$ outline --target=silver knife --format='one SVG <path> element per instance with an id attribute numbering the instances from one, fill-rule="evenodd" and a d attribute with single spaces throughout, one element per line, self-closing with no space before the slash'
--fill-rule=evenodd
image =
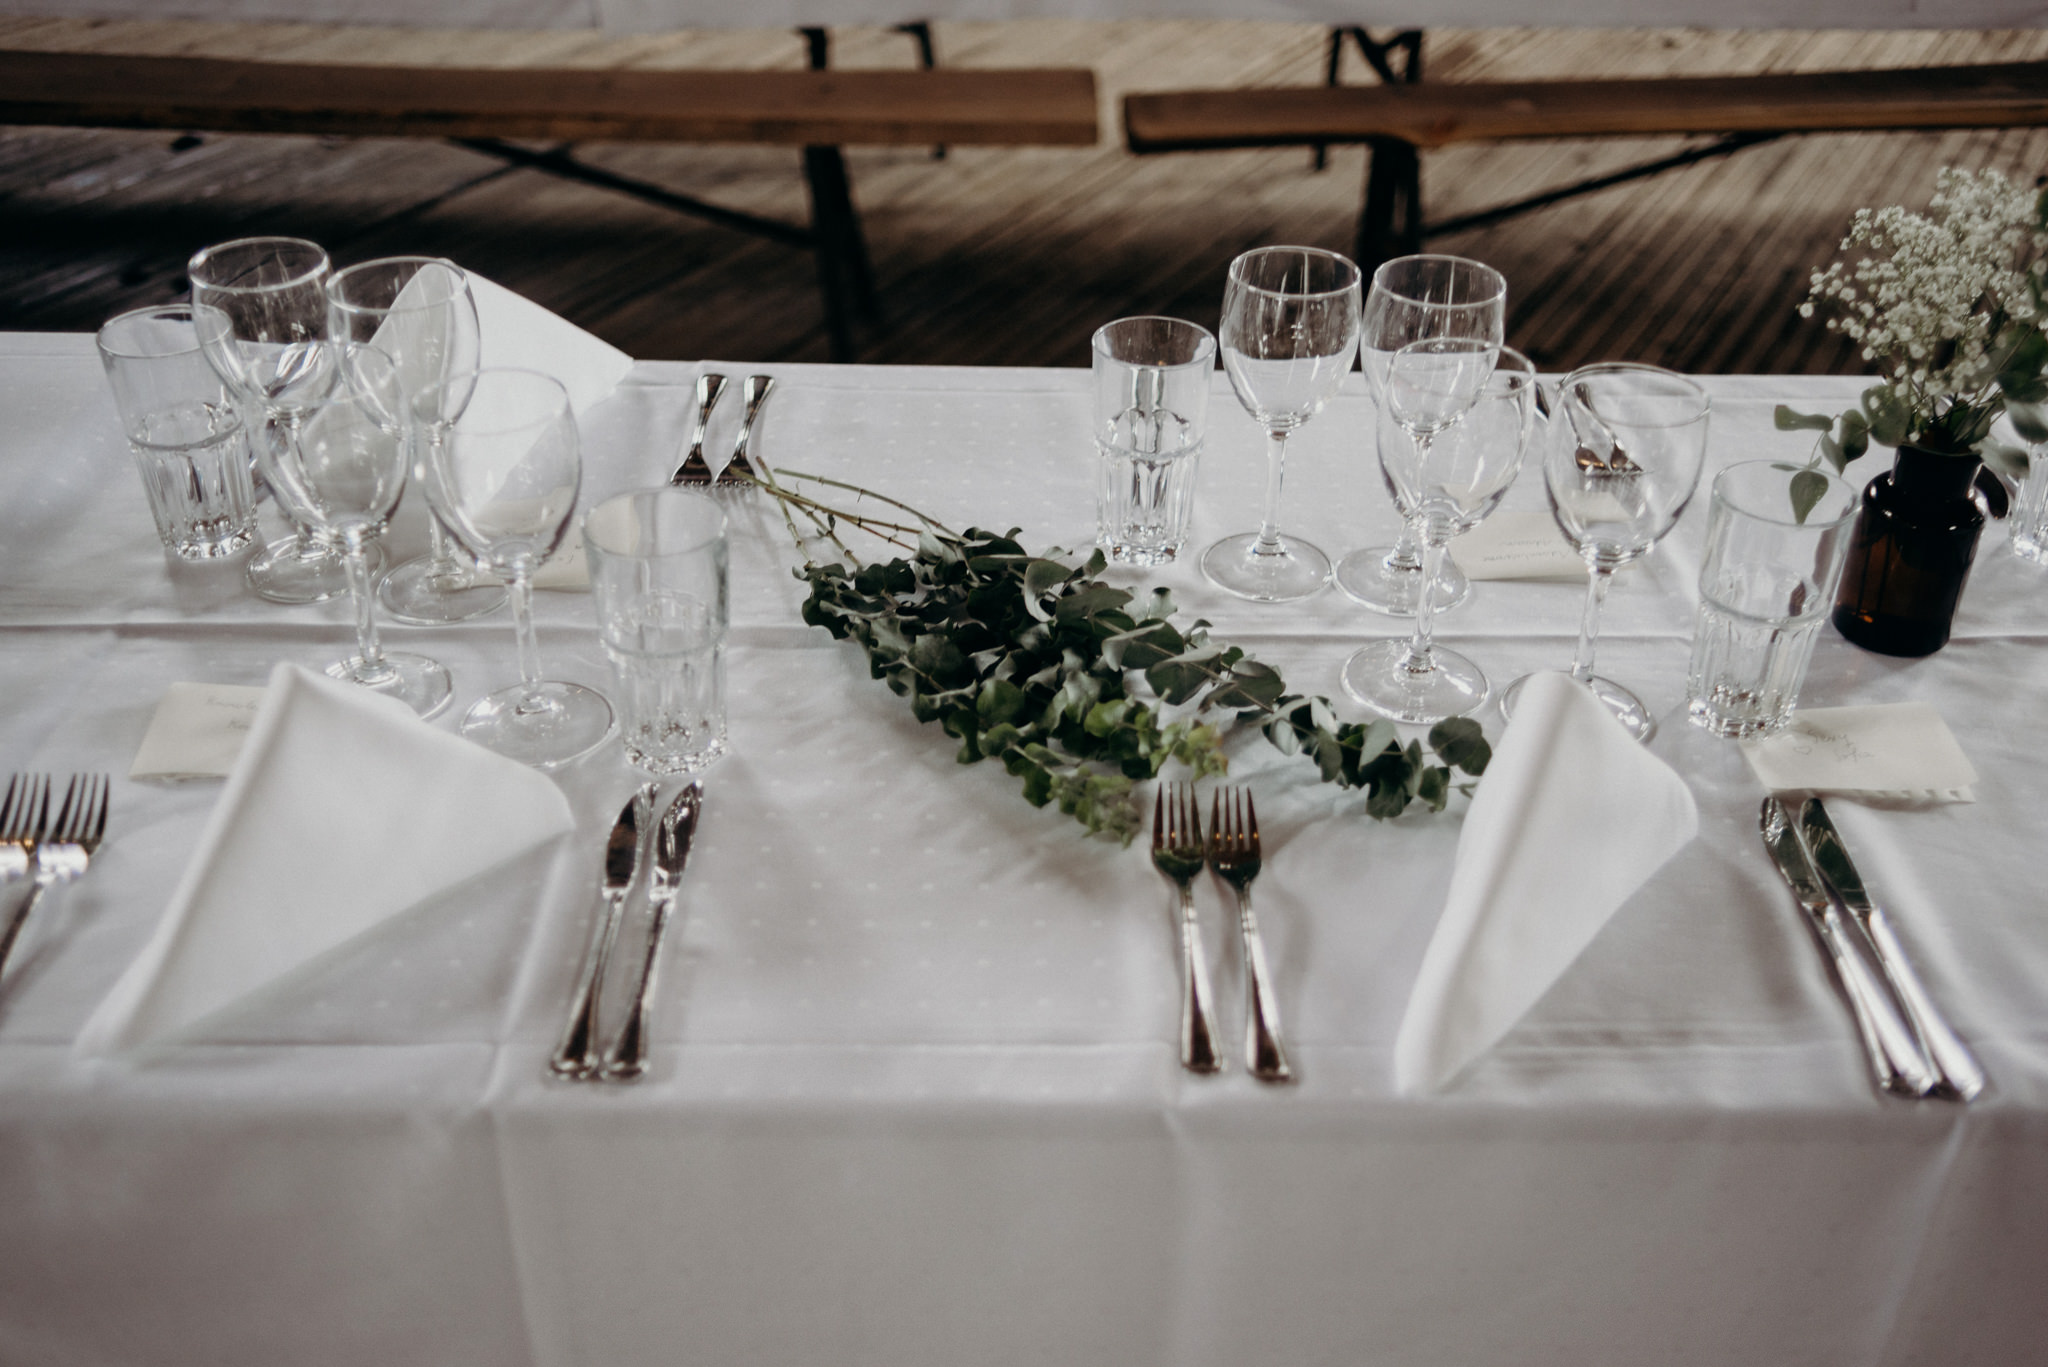
<path id="1" fill-rule="evenodd" d="M 750 447 L 760 413 L 774 389 L 774 377 L 762 374 L 748 376 L 743 385 L 744 416 L 730 460 L 717 477 L 718 486 L 752 489 L 759 478 L 749 457 Z"/>
<path id="2" fill-rule="evenodd" d="M 713 477 L 703 453 L 709 422 L 727 382 L 724 374 L 708 372 L 699 376 L 695 388 L 697 409 L 689 448 L 684 459 L 670 479 L 672 486 L 699 487 L 712 485 Z"/>
<path id="3" fill-rule="evenodd" d="M 610 1081 L 634 1081 L 646 1073 L 653 994 L 665 932 L 705 795 L 701 782 L 691 782 L 677 795 L 654 831 L 654 860 L 650 897 L 652 915 L 647 950 L 634 1003 L 602 1065 L 601 1077 Z"/>
<path id="4" fill-rule="evenodd" d="M 1869 1065 L 1879 1089 L 1916 1098 L 1927 1095 L 1939 1081 L 1885 992 L 1850 942 L 1848 932 L 1800 840 L 1796 824 L 1777 797 L 1766 797 L 1760 811 L 1760 826 L 1766 846 L 1834 967 L 1837 980 L 1851 1008 Z"/>
<path id="5" fill-rule="evenodd" d="M 1881 906 L 1870 898 L 1857 870 L 1819 797 L 1806 800 L 1799 815 L 1802 834 L 1817 870 L 1865 932 L 1886 977 L 1940 1077 L 1937 1093 L 1968 1101 L 1984 1090 L 1985 1076 L 1975 1057 L 1951 1028 L 1927 992 Z"/>
<path id="6" fill-rule="evenodd" d="M 601 885 L 604 912 L 593 921 L 580 981 L 572 1000 L 564 1034 L 550 1062 L 550 1072 L 563 1078 L 588 1079 L 597 1073 L 599 1062 L 596 1040 L 602 981 L 623 909 L 641 859 L 642 832 L 649 826 L 658 785 L 645 783 L 623 807 L 607 838 Z"/>

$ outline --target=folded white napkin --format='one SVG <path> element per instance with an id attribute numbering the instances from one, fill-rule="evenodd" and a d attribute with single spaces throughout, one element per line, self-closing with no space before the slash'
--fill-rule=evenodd
<path id="1" fill-rule="evenodd" d="M 633 365 L 632 357 L 539 305 L 475 273 L 466 272 L 478 312 L 483 366 L 536 370 L 555 377 L 564 384 L 577 417 L 611 394 Z"/>
<path id="2" fill-rule="evenodd" d="M 148 943 L 86 1023 L 74 1047 L 84 1055 L 115 1052 L 172 1039 L 207 1017 L 401 912 L 573 830 L 573 818 L 561 791 L 542 774 L 418 720 L 403 703 L 282 663 L 275 670 L 246 742 L 173 897 Z"/>
<path id="3" fill-rule="evenodd" d="M 1673 770 L 1637 743 L 1590 693 L 1559 672 L 1533 675 L 1521 690 L 1515 714 L 1467 811 L 1445 907 L 1425 954 L 1393 1051 L 1397 1089 L 1407 1094 L 1440 1088 L 1496 1043 L 1548 990 L 1619 906 L 1697 833 L 1697 812 L 1691 792 Z"/>

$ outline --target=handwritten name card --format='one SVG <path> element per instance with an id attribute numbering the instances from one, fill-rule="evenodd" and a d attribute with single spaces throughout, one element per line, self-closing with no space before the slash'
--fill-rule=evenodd
<path id="1" fill-rule="evenodd" d="M 262 687 L 181 682 L 171 684 L 158 704 L 130 771 L 130 778 L 193 778 L 225 776 L 231 771 L 266 690 Z"/>
<path id="2" fill-rule="evenodd" d="M 1774 792 L 1798 791 L 1855 794 L 1903 800 L 1972 801 L 1977 773 L 1937 711 L 1924 702 L 1797 710 L 1784 732 L 1743 743 L 1744 754 L 1759 779 Z"/>

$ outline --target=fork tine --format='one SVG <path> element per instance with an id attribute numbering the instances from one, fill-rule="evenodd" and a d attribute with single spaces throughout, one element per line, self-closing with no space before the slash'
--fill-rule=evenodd
<path id="1" fill-rule="evenodd" d="M 17 792 L 22 782 L 22 775 L 18 773 L 10 776 L 4 800 L 0 800 L 0 841 L 10 841 L 14 840 L 15 812 Z"/>
<path id="2" fill-rule="evenodd" d="M 110 804 L 110 777 L 104 774 L 97 775 L 97 798 L 88 831 L 83 838 L 88 847 L 95 847 L 100 843 L 105 831 Z"/>
<path id="3" fill-rule="evenodd" d="M 1243 792 L 1243 800 L 1245 808 L 1245 825 L 1248 847 L 1252 853 L 1257 854 L 1260 848 L 1260 837 L 1255 808 L 1248 786 Z"/>
<path id="4" fill-rule="evenodd" d="M 81 780 L 79 775 L 73 775 L 68 782 L 55 820 L 44 828 L 43 839 L 52 842 L 67 842 L 76 840 L 74 825 Z"/>
<path id="5" fill-rule="evenodd" d="M 39 841 L 46 838 L 49 827 L 49 779 L 47 775 L 36 775 L 32 783 L 32 799 L 37 809 L 32 823 L 24 828 L 23 835 L 27 838 Z"/>
<path id="6" fill-rule="evenodd" d="M 1189 782 L 1183 785 L 1183 796 L 1188 827 L 1186 834 L 1187 843 L 1199 852 L 1203 846 L 1203 835 L 1198 802 L 1193 783 Z"/>

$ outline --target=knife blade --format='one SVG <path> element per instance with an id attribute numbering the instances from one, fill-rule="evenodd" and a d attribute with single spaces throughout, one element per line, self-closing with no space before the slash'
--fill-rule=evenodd
<path id="1" fill-rule="evenodd" d="M 601 1076 L 608 1081 L 633 1081 L 647 1072 L 653 995 L 666 928 L 702 807 L 704 792 L 701 781 L 693 781 L 679 792 L 656 828 L 650 901 L 652 914 L 647 948 L 634 1003 L 602 1065 Z"/>
<path id="2" fill-rule="evenodd" d="M 1847 930 L 1799 838 L 1797 826 L 1780 800 L 1767 796 L 1760 809 L 1760 827 L 1765 844 L 1830 961 L 1843 994 L 1850 1007 L 1875 1081 L 1880 1090 L 1915 1097 L 1926 1096 L 1939 1080 L 1882 988 L 1849 940 Z"/>
<path id="3" fill-rule="evenodd" d="M 642 785 L 622 808 L 607 838 L 600 889 L 603 911 L 594 919 L 578 986 L 572 998 L 563 1036 L 550 1062 L 550 1071 L 561 1078 L 585 1079 L 595 1076 L 600 1063 L 596 1045 L 602 982 L 627 897 L 642 858 L 642 832 L 647 828 L 659 786 L 650 783 Z"/>
<path id="4" fill-rule="evenodd" d="M 1812 797 L 1801 806 L 1799 826 L 1815 868 L 1863 930 L 1886 977 L 1939 1075 L 1937 1093 L 1968 1102 L 1983 1090 L 1986 1079 L 1980 1065 L 1943 1016 L 1927 992 L 1881 906 L 1871 898 L 1820 798 Z"/>

